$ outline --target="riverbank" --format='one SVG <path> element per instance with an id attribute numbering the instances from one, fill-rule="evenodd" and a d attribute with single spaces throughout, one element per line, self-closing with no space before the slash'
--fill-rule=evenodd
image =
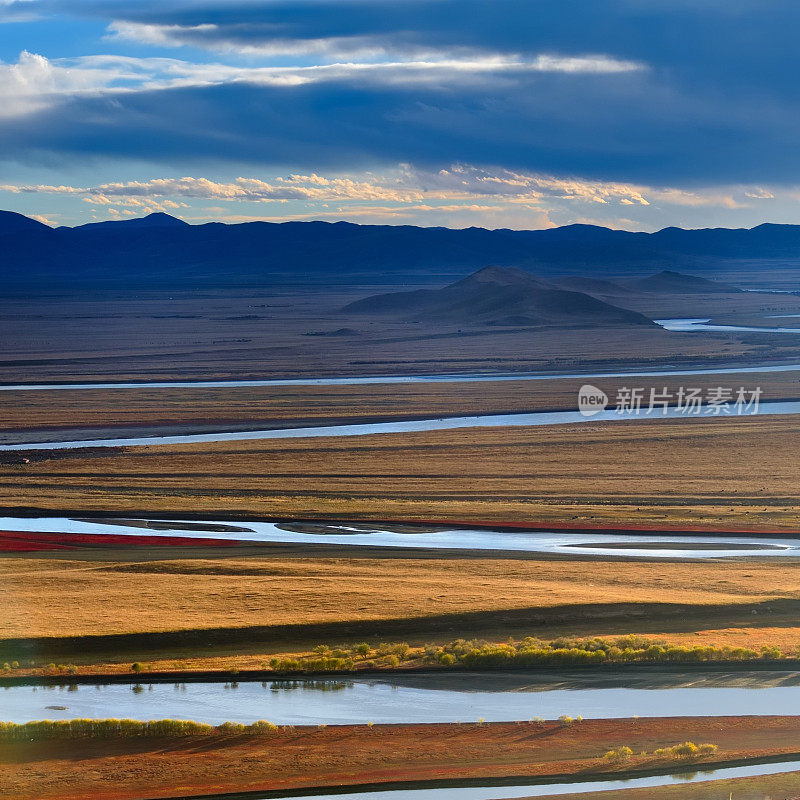
<path id="1" fill-rule="evenodd" d="M 15 661 L 14 654 L 22 658 L 26 650 L 41 655 L 45 647 L 24 641 L 3 643 L 4 654 L 13 660 L 0 664 L 0 686 L 55 686 L 91 684 L 101 680 L 107 683 L 172 682 L 271 681 L 296 678 L 337 678 L 343 680 L 357 676 L 414 676 L 509 672 L 549 676 L 553 670 L 574 671 L 586 670 L 586 674 L 607 677 L 629 675 L 636 679 L 649 674 L 656 685 L 659 675 L 697 673 L 701 675 L 726 670 L 732 674 L 791 672 L 800 670 L 800 658 L 795 650 L 784 652 L 774 645 L 755 649 L 738 647 L 672 643 L 643 637 L 628 636 L 617 638 L 506 641 L 495 643 L 459 639 L 448 643 L 411 646 L 406 642 L 384 643 L 373 646 L 366 642 L 351 645 L 319 645 L 312 650 L 264 657 L 258 666 L 252 659 L 235 658 L 236 666 L 217 657 L 203 657 L 171 662 L 61 663 L 37 664 L 36 660 Z M 87 639 L 71 643 L 76 650 L 83 644 L 86 651 L 96 644 Z M 120 641 L 118 651 L 126 648 Z"/>
<path id="2" fill-rule="evenodd" d="M 757 760 L 799 758 L 800 717 L 728 717 L 711 720 L 691 718 L 443 725 L 378 725 L 282 728 L 259 736 L 234 735 L 190 737 L 184 740 L 81 740 L 81 760 L 74 759 L 75 743 L 52 742 L 0 746 L 0 797 L 18 800 L 139 800 L 143 797 L 168 798 L 210 794 L 366 784 L 445 783 L 449 780 L 521 778 L 554 782 L 577 778 L 662 773 L 685 769 L 686 764 L 724 766 Z M 687 740 L 718 745 L 716 753 L 690 760 L 654 753 Z M 626 744 L 635 754 L 621 759 L 604 757 L 607 752 Z"/>
<path id="3" fill-rule="evenodd" d="M 800 771 L 785 774 L 714 780 L 712 776 L 706 781 L 657 787 L 639 788 L 627 788 L 607 790 L 600 795 L 574 794 L 540 795 L 536 800 L 725 800 L 725 793 L 735 800 L 796 800 L 800 791 Z M 502 792 L 496 796 L 502 798 Z"/>

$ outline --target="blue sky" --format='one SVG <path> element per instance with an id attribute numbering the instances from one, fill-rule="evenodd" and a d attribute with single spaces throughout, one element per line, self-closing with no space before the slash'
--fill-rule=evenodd
<path id="1" fill-rule="evenodd" d="M 766 221 L 800 222 L 800 56 L 795 41 L 800 25 L 800 4 L 786 0 L 265 0 L 257 3 L 205 0 L 0 0 L 0 206 L 64 225 L 166 210 L 191 222 L 314 219 L 373 223 L 532 228 L 586 221 L 634 231 L 667 227 L 750 226 Z"/>

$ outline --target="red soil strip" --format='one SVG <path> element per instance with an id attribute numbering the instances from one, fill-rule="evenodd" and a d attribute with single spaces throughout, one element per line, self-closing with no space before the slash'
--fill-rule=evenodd
<path id="1" fill-rule="evenodd" d="M 716 763 L 751 758 L 797 755 L 800 717 L 730 718 L 680 718 L 625 720 L 592 720 L 565 726 L 558 723 L 501 723 L 482 725 L 378 725 L 285 728 L 258 738 L 231 736 L 171 740 L 100 740 L 4 745 L 0 750 L 0 798 L 19 800 L 134 800 L 232 792 L 282 790 L 379 782 L 469 778 L 489 779 L 510 776 L 532 776 L 554 779 L 567 775 L 592 776 L 630 770 L 673 770 L 682 764 L 653 757 L 652 750 L 687 740 L 719 744 L 719 751 L 708 759 Z M 638 754 L 621 765 L 601 758 L 609 748 L 628 744 Z"/>
<path id="2" fill-rule="evenodd" d="M 228 539 L 112 534 L 86 534 L 41 532 L 0 531 L 0 552 L 29 552 L 55 550 L 74 550 L 83 547 L 104 547 L 116 545 L 148 547 L 171 546 L 216 546 L 225 547 L 240 546 L 244 543 L 238 540 Z"/>

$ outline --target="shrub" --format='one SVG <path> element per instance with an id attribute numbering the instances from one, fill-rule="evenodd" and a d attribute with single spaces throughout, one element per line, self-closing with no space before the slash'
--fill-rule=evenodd
<path id="1" fill-rule="evenodd" d="M 135 673 L 139 673 L 143 671 L 144 667 L 142 663 L 140 662 L 134 662 L 131 667 L 131 671 Z"/>
<path id="2" fill-rule="evenodd" d="M 659 758 L 685 759 L 690 760 L 692 759 L 715 754 L 718 750 L 718 746 L 714 744 L 706 743 L 698 745 L 692 742 L 687 741 L 667 748 L 660 748 L 654 751 L 653 755 Z"/>
<path id="3" fill-rule="evenodd" d="M 531 666 L 591 666 L 606 663 L 634 662 L 657 663 L 696 663 L 712 661 L 740 661 L 783 658 L 783 653 L 777 648 L 764 647 L 760 652 L 747 648 L 739 648 L 708 646 L 677 646 L 632 635 L 613 639 L 576 639 L 560 638 L 547 642 L 528 637 L 516 642 L 512 640 L 500 645 L 474 640 L 457 639 L 441 647 L 426 646 L 423 657 L 429 663 L 451 664 L 460 663 L 470 667 L 485 669 L 496 669 Z"/>
<path id="4" fill-rule="evenodd" d="M 0 722 L 0 742 L 103 738 L 170 737 L 179 737 L 221 735 L 263 735 L 277 731 L 277 726 L 265 720 L 260 720 L 250 725 L 228 722 L 216 727 L 207 724 L 190 721 L 169 719 L 146 721 L 123 719 L 74 719 L 55 721 L 51 720 L 37 721 L 21 724 Z"/>
<path id="5" fill-rule="evenodd" d="M 395 643 L 393 647 L 394 652 L 400 660 L 405 660 L 408 658 L 410 650 L 411 649 L 409 644 L 405 642 Z"/>
<path id="6" fill-rule="evenodd" d="M 271 659 L 269 665 L 274 672 L 312 672 L 351 671 L 354 667 L 354 662 L 352 658 L 343 658 L 322 655 L 320 656 L 309 656 L 297 658 L 281 659 L 275 658 Z"/>
<path id="7" fill-rule="evenodd" d="M 627 746 L 623 746 L 610 750 L 604 754 L 603 758 L 610 761 L 620 761 L 629 759 L 633 754 L 633 750 Z"/>

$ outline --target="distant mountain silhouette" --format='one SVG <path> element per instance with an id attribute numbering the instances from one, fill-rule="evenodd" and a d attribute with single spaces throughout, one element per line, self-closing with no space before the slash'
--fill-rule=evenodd
<path id="1" fill-rule="evenodd" d="M 365 226 L 348 223 L 306 222 L 189 225 L 166 214 L 154 214 L 144 218 L 54 229 L 12 212 L 0 212 L 0 278 L 6 286 L 77 287 L 107 286 L 263 286 L 294 283 L 325 285 L 436 283 L 464 276 L 489 263 L 521 268 L 542 276 L 584 275 L 597 280 L 613 274 L 617 279 L 677 267 L 696 273 L 724 274 L 725 270 L 758 269 L 759 264 L 800 269 L 800 225 L 762 225 L 752 229 L 663 230 L 652 234 L 612 230 L 587 224 L 535 231 L 429 228 L 406 226 Z"/>
<path id="2" fill-rule="evenodd" d="M 17 233 L 39 231 L 43 232 L 52 230 L 47 225 L 18 213 L 0 210 L 0 236 L 4 235 Z"/>
<path id="3" fill-rule="evenodd" d="M 71 229 L 83 231 L 89 230 L 106 232 L 110 231 L 133 230 L 156 227 L 171 227 L 176 228 L 188 227 L 188 223 L 162 212 L 155 212 L 140 218 L 133 218 L 122 220 L 116 220 L 85 224 Z"/>
<path id="4" fill-rule="evenodd" d="M 732 293 L 741 292 L 742 290 L 732 285 L 696 276 L 684 274 L 669 270 L 665 270 L 652 276 L 632 281 L 627 284 L 630 288 L 640 291 L 679 294 L 694 293 Z"/>
<path id="5" fill-rule="evenodd" d="M 343 307 L 345 313 L 390 316 L 409 321 L 447 322 L 465 325 L 471 323 L 517 326 L 557 325 L 562 326 L 616 326 L 623 325 L 656 326 L 653 322 L 641 314 L 617 307 L 584 293 L 564 290 L 547 284 L 518 269 L 491 266 L 482 269 L 463 279 L 439 289 L 388 293 L 365 298 Z"/>
<path id="6" fill-rule="evenodd" d="M 549 281 L 560 288 L 596 295 L 619 295 L 634 294 L 636 290 L 619 284 L 609 280 L 600 279 L 581 276 L 567 276 L 569 277 L 557 278 Z"/>

